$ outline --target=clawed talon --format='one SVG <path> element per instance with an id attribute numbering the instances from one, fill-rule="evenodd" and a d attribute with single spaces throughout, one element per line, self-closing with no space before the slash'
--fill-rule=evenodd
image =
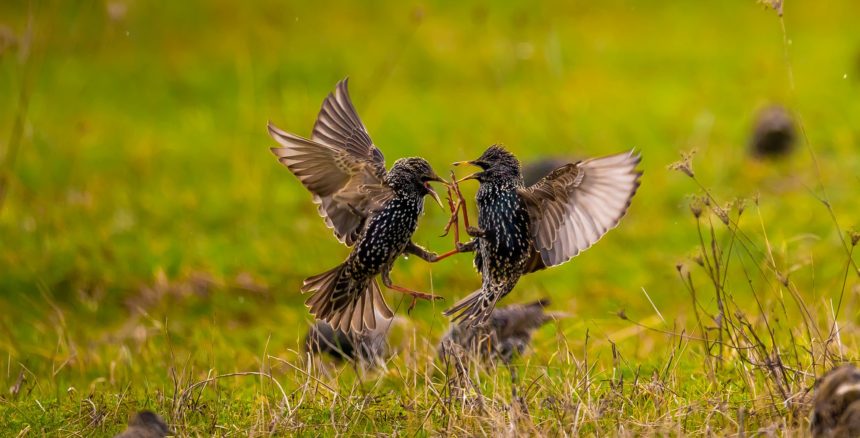
<path id="1" fill-rule="evenodd" d="M 412 300 L 408 309 L 406 313 L 410 313 L 415 306 L 418 299 L 429 300 L 427 301 L 436 300 L 440 300 L 445 298 L 440 296 L 439 296 L 418 291 L 410 289 L 400 286 L 393 284 L 385 284 L 389 289 L 397 291 L 411 296 Z"/>
<path id="2" fill-rule="evenodd" d="M 452 226 L 455 228 L 455 236 L 459 237 L 458 236 L 459 229 L 458 225 L 459 221 L 459 213 L 461 205 L 459 201 L 455 204 L 453 199 L 452 188 L 450 184 L 447 189 L 447 200 L 451 214 L 451 216 L 448 222 L 444 228 L 444 233 L 439 237 L 444 237 L 448 235 L 450 231 Z M 459 240 L 457 237 L 455 240 Z"/>
<path id="3" fill-rule="evenodd" d="M 464 197 L 462 194 L 457 181 L 454 177 L 454 173 L 452 170 L 452 179 L 455 179 L 450 187 L 449 185 L 449 189 L 453 189 L 458 198 L 458 208 L 462 209 L 463 216 L 464 226 L 469 227 L 468 211 L 466 207 L 466 202 Z"/>
<path id="4" fill-rule="evenodd" d="M 413 298 L 426 300 L 430 301 L 433 300 L 440 299 L 443 297 L 417 291 L 408 291 L 410 292 L 406 292 L 411 295 Z"/>
<path id="5" fill-rule="evenodd" d="M 407 310 L 407 314 L 411 314 L 412 309 L 414 308 L 418 300 L 421 299 L 430 301 L 437 300 L 441 300 L 445 298 L 440 296 L 420 292 L 416 291 L 412 291 L 408 292 L 412 297 L 411 302 Z"/>
<path id="6" fill-rule="evenodd" d="M 469 226 L 468 213 L 465 199 L 460 190 L 455 174 L 451 170 L 451 177 L 452 183 L 447 186 L 447 200 L 451 216 L 440 237 L 444 237 L 448 235 L 453 227 L 455 249 L 447 252 L 441 255 L 434 255 L 430 261 L 435 262 L 464 251 L 466 247 L 460 242 L 459 229 L 459 214 L 462 210 L 464 225 L 468 230 L 472 230 L 473 234 L 469 233 L 471 237 L 479 236 L 483 236 L 483 231 Z M 456 194 L 457 201 L 453 200 Z M 412 305 L 414 307 L 414 299 Z"/>
<path id="7" fill-rule="evenodd" d="M 452 183 L 447 188 L 447 200 L 449 205 L 449 209 L 451 213 L 451 217 L 445 227 L 444 232 L 440 237 L 443 237 L 448 235 L 452 227 L 454 228 L 455 244 L 459 242 L 459 214 L 462 210 L 463 215 L 464 225 L 467 226 L 469 225 L 467 208 L 465 199 L 461 192 L 455 175 L 453 171 L 451 171 L 451 177 Z M 454 200 L 454 194 L 457 198 L 456 203 Z"/>

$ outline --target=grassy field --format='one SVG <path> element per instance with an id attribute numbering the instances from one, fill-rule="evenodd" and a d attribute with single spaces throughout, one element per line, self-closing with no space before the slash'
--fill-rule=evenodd
<path id="1" fill-rule="evenodd" d="M 860 37 L 857 1 L 787 2 L 784 17 L 754 0 L 710 2 L 439 2 L 150 2 L 117 0 L 106 2 L 1 2 L 0 12 L 0 436 L 109 436 L 123 429 L 131 412 L 146 408 L 161 413 L 182 436 L 430 434 L 531 435 L 803 435 L 808 427 L 808 397 L 816 376 L 836 363 L 857 359 L 860 286 L 856 249 L 860 179 Z M 394 281 L 445 296 L 446 302 L 421 304 L 407 317 L 401 295 L 387 297 L 409 321 L 392 335 L 397 352 L 383 372 L 364 373 L 347 366 L 325 370 L 304 366 L 298 346 L 311 321 L 298 290 L 302 279 L 340 264 L 347 254 L 318 217 L 306 191 L 268 152 L 267 120 L 307 136 L 323 97 L 346 75 L 359 113 L 390 164 L 398 157 L 422 155 L 443 175 L 453 161 L 474 158 L 489 144 L 502 143 L 525 161 L 547 156 L 586 157 L 636 148 L 644 155 L 642 186 L 621 226 L 569 264 L 523 278 L 506 304 L 546 297 L 571 317 L 540 329 L 529 352 L 516 361 L 527 411 L 511 404 L 509 372 L 503 368 L 476 372 L 478 387 L 463 400 L 448 400 L 445 371 L 435 358 L 435 344 L 449 324 L 440 311 L 480 284 L 467 255 L 432 266 L 414 258 L 396 262 Z M 803 129 L 795 154 L 780 162 L 755 162 L 746 153 L 755 113 L 773 101 L 790 106 Z M 429 203 L 414 240 L 439 252 L 449 249 L 452 241 L 438 237 L 448 214 Z M 681 156 L 693 150 L 694 179 L 677 170 Z"/>

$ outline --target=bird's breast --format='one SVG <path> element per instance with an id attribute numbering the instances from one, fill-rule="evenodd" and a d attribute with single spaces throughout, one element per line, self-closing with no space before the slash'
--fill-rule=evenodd
<path id="1" fill-rule="evenodd" d="M 350 261 L 354 267 L 370 276 L 380 273 L 384 267 L 392 263 L 403 251 L 416 229 L 418 218 L 423 208 L 422 198 L 409 197 L 401 198 L 395 197 L 384 205 L 380 210 L 373 214 L 350 255 Z"/>
<path id="2" fill-rule="evenodd" d="M 497 275 L 504 275 L 508 271 L 519 271 L 528 258 L 530 246 L 529 219 L 527 210 L 516 192 L 515 188 L 507 189 L 488 185 L 481 188 L 476 199 L 478 207 L 478 220 L 479 226 L 485 233 L 484 237 L 480 239 L 480 247 L 486 272 Z"/>

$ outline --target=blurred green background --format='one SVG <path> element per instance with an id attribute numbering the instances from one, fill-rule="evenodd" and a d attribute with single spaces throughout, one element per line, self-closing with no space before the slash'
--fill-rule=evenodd
<path id="1" fill-rule="evenodd" d="M 18 375 L 16 363 L 26 364 L 40 383 L 33 394 L 51 394 L 72 385 L 117 388 L 144 375 L 147 382 L 133 386 L 145 394 L 168 380 L 168 357 L 158 344 L 133 344 L 144 333 L 168 326 L 173 347 L 201 369 L 240 370 L 257 365 L 262 350 L 284 355 L 296 348 L 309 319 L 298 290 L 302 279 L 340 263 L 348 254 L 318 217 L 307 192 L 270 154 L 265 122 L 308 136 L 321 102 L 337 81 L 349 75 L 353 102 L 390 166 L 397 157 L 424 155 L 441 175 L 453 161 L 477 157 L 489 144 L 502 143 L 526 162 L 546 156 L 588 157 L 637 148 L 643 155 L 643 184 L 621 226 L 571 263 L 523 279 L 507 303 L 551 296 L 554 308 L 576 316 L 563 330 L 577 340 L 588 330 L 600 337 L 625 324 L 614 315 L 623 308 L 636 319 L 654 316 L 643 287 L 666 318 L 686 325 L 690 304 L 674 267 L 699 245 L 686 197 L 700 190 L 688 177 L 666 169 L 684 151 L 696 149 L 696 177 L 720 199 L 760 197 L 762 219 L 782 265 L 798 267 L 797 280 L 808 287 L 810 304 L 823 308 L 840 288 L 845 257 L 839 234 L 858 223 L 860 80 L 860 4 L 854 1 L 787 2 L 783 27 L 776 12 L 751 0 L 711 2 L 431 2 L 153 2 L 116 0 L 73 2 L 3 2 L 0 11 L 0 169 L 7 192 L 0 213 L 0 342 L 8 388 Z M 444 304 L 419 303 L 412 316 L 429 342 L 435 342 L 448 324 L 439 311 L 480 284 L 467 255 L 431 266 L 413 258 L 396 262 L 395 282 L 446 296 Z M 768 103 L 785 103 L 802 122 L 805 134 L 792 157 L 775 163 L 750 160 L 746 151 L 756 112 Z M 429 203 L 414 240 L 439 252 L 450 249 L 451 239 L 438 237 L 448 214 Z M 628 344 L 627 357 L 648 359 L 658 340 Z M 815 197 L 822 194 L 822 182 L 842 230 L 836 228 L 826 208 Z M 554 344 L 551 333 L 539 336 L 536 351 Z M 16 118 L 23 120 L 20 144 L 12 140 Z M 401 304 L 399 295 L 388 296 L 393 307 Z M 91 383 L 109 373 L 110 383 Z"/>

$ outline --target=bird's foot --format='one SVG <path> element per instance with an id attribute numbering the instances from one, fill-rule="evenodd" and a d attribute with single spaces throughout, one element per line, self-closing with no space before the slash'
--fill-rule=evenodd
<path id="1" fill-rule="evenodd" d="M 431 300 L 440 300 L 445 298 L 440 296 L 414 291 L 410 294 L 412 297 L 409 307 L 407 309 L 407 314 L 411 314 L 411 312 L 414 308 L 418 300 L 418 299 L 422 299 L 430 301 Z"/>
<path id="2" fill-rule="evenodd" d="M 444 233 L 439 237 L 443 237 L 448 235 L 453 226 L 454 231 L 455 241 L 459 241 L 459 214 L 461 207 L 465 204 L 460 196 L 455 203 L 454 197 L 455 193 L 459 193 L 459 189 L 453 189 L 456 184 L 453 171 L 451 173 L 453 182 L 447 188 L 447 201 L 451 215 L 448 222 L 444 228 Z"/>
<path id="3" fill-rule="evenodd" d="M 408 308 L 407 313 L 411 313 L 411 311 L 416 304 L 418 299 L 429 300 L 427 301 L 437 300 L 441 300 L 445 298 L 443 297 L 414 290 L 392 284 L 387 286 L 388 288 L 411 296 L 412 300 Z"/>
<path id="4" fill-rule="evenodd" d="M 452 203 L 451 208 L 452 213 L 440 237 L 444 237 L 448 235 L 452 228 L 454 229 L 454 233 L 455 241 L 459 241 L 459 214 L 460 206 L 458 203 L 455 207 Z M 449 203 L 451 202 L 449 198 Z"/>
<path id="5" fill-rule="evenodd" d="M 462 210 L 463 216 L 464 226 L 468 228 L 469 226 L 468 210 L 466 207 L 466 203 L 465 198 L 462 193 L 460 189 L 456 179 L 453 171 L 451 171 L 452 178 L 453 182 L 449 188 L 457 195 L 458 201 L 457 206 Z"/>

